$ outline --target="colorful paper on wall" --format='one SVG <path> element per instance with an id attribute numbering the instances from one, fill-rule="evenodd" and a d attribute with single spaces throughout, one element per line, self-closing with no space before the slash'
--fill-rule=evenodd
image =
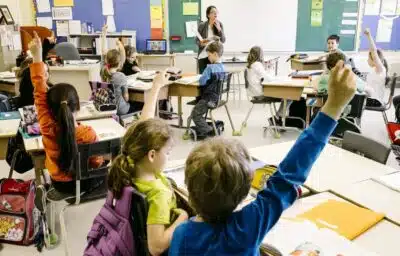
<path id="1" fill-rule="evenodd" d="M 151 11 L 151 19 L 162 19 L 162 7 L 160 6 L 152 6 L 150 7 Z"/>
<path id="2" fill-rule="evenodd" d="M 321 27 L 322 25 L 323 14 L 322 16 L 323 11 L 321 10 L 312 10 L 311 13 L 311 26 L 314 27 Z"/>
<path id="3" fill-rule="evenodd" d="M 186 35 L 188 38 L 192 38 L 196 37 L 196 32 L 198 29 L 198 25 L 197 21 L 188 21 L 185 23 L 186 31 Z"/>
<path id="4" fill-rule="evenodd" d="M 397 0 L 382 0 L 381 13 L 383 15 L 395 15 L 396 13 L 397 4 Z"/>
<path id="5" fill-rule="evenodd" d="M 312 10 L 322 10 L 323 8 L 323 0 L 312 0 Z"/>
<path id="6" fill-rule="evenodd" d="M 58 7 L 65 6 L 74 6 L 74 0 L 54 0 L 54 6 Z"/>
<path id="7" fill-rule="evenodd" d="M 162 28 L 163 24 L 163 23 L 162 19 L 151 19 L 151 28 Z"/>
<path id="8" fill-rule="evenodd" d="M 189 15 L 197 16 L 199 13 L 199 3 L 197 2 L 183 2 L 183 15 L 184 15 L 191 16 Z"/>
<path id="9" fill-rule="evenodd" d="M 36 3 L 38 13 L 40 13 L 51 12 L 50 1 L 51 0 L 37 0 Z"/>
<path id="10" fill-rule="evenodd" d="M 161 28 L 157 29 L 151 29 L 151 38 L 154 39 L 163 39 L 163 29 Z"/>
<path id="11" fill-rule="evenodd" d="M 70 7 L 53 7 L 52 12 L 52 14 L 53 20 L 72 20 L 72 8 Z"/>
<path id="12" fill-rule="evenodd" d="M 366 0 L 365 8 L 365 12 L 364 15 L 379 15 L 380 11 L 381 0 Z"/>
<path id="13" fill-rule="evenodd" d="M 56 21 L 56 30 L 57 36 L 62 37 L 67 37 L 69 34 L 69 22 L 67 21 Z"/>
<path id="14" fill-rule="evenodd" d="M 384 19 L 382 18 L 379 20 L 376 38 L 377 43 L 378 42 L 390 42 L 391 40 L 393 24 L 393 20 L 391 19 Z"/>
<path id="15" fill-rule="evenodd" d="M 157 5 L 161 5 L 162 3 L 162 1 L 160 0 L 150 0 L 150 5 L 157 6 Z"/>

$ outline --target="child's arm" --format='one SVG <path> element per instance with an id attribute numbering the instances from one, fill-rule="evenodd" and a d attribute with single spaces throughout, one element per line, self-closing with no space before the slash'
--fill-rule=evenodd
<path id="1" fill-rule="evenodd" d="M 118 70 L 122 69 L 123 66 L 126 60 L 126 55 L 125 48 L 121 40 L 118 39 L 117 42 L 117 48 L 121 55 L 121 59 Z"/>
<path id="2" fill-rule="evenodd" d="M 273 76 L 272 76 L 265 70 L 264 65 L 264 64 L 260 62 L 256 62 L 255 65 L 253 63 L 252 70 L 253 68 L 258 77 L 262 77 L 263 78 L 263 82 L 269 82 L 273 81 Z"/>
<path id="3" fill-rule="evenodd" d="M 279 219 L 283 211 L 293 204 L 298 197 L 297 190 L 298 186 L 304 183 L 312 166 L 323 149 L 336 125 L 336 121 L 345 107 L 354 95 L 355 89 L 355 79 L 350 69 L 344 68 L 344 62 L 341 60 L 331 73 L 328 90 L 329 97 L 326 103 L 318 115 L 309 128 L 302 133 L 288 154 L 278 167 L 278 171 L 268 180 L 266 188 L 259 192 L 256 200 L 241 211 L 236 223 L 235 230 L 246 230 L 250 232 L 239 231 L 240 236 L 238 240 L 242 241 L 246 244 L 259 245 L 267 232 L 272 228 Z"/>
<path id="4" fill-rule="evenodd" d="M 159 73 L 153 80 L 153 85 L 151 90 L 149 99 L 145 102 L 140 119 L 140 121 L 143 121 L 152 118 L 154 118 L 156 107 L 157 102 L 158 104 L 158 95 L 160 91 L 161 88 L 168 83 L 169 76 L 167 75 L 166 71 Z"/>
<path id="5" fill-rule="evenodd" d="M 107 54 L 106 39 L 107 32 L 108 26 L 105 24 L 102 29 L 101 42 L 101 48 L 102 56 L 105 56 Z"/>
<path id="6" fill-rule="evenodd" d="M 372 37 L 369 29 L 366 29 L 365 32 L 364 32 L 368 39 L 370 47 L 370 52 L 372 55 L 373 60 L 375 64 L 376 70 L 378 74 L 382 73 L 384 69 L 384 67 L 380 58 L 377 52 L 377 48 L 374 41 Z"/>
<path id="7" fill-rule="evenodd" d="M 212 74 L 210 66 L 207 66 L 205 70 L 203 72 L 199 80 L 200 87 L 201 86 L 203 86 L 207 84 L 207 82 L 211 77 L 211 72 Z"/>

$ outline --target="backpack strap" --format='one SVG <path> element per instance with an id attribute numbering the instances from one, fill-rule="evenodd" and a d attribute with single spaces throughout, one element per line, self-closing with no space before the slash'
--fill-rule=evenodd
<path id="1" fill-rule="evenodd" d="M 130 218 L 131 205 L 132 201 L 133 188 L 130 186 L 125 186 L 122 191 L 122 195 L 121 196 L 118 200 L 114 198 L 113 194 L 110 190 L 108 193 L 106 201 L 106 204 L 113 209 L 119 214 L 124 217 L 128 219 Z M 114 204 L 115 201 L 115 206 Z"/>

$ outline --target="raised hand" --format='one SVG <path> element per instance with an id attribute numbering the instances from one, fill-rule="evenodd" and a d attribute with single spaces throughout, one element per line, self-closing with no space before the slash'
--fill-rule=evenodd
<path id="1" fill-rule="evenodd" d="M 153 87 L 155 87 L 155 89 L 159 89 L 166 85 L 168 82 L 169 76 L 166 72 L 166 70 L 164 70 L 164 71 L 157 74 L 153 81 Z"/>
<path id="2" fill-rule="evenodd" d="M 42 48 L 42 44 L 41 40 L 35 30 L 34 33 L 33 31 L 34 36 L 32 40 L 28 45 L 31 55 L 32 53 L 33 62 L 42 62 L 42 52 L 43 52 Z"/>

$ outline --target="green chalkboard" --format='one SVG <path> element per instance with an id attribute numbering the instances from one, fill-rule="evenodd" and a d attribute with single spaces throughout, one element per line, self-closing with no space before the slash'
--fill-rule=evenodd
<path id="1" fill-rule="evenodd" d="M 357 33 L 357 25 L 343 25 L 341 20 L 351 20 L 358 21 L 359 1 L 337 0 L 323 0 L 322 21 L 321 26 L 312 26 L 311 21 L 312 4 L 313 0 L 299 0 L 297 24 L 296 47 L 296 51 L 326 51 L 326 40 L 329 35 L 336 34 L 340 36 L 340 49 L 347 51 L 351 51 L 355 50 L 355 44 Z M 357 17 L 344 17 L 343 13 L 350 14 L 357 15 Z M 356 32 L 353 34 L 349 34 L 352 29 Z"/>
<path id="2" fill-rule="evenodd" d="M 181 36 L 182 40 L 180 41 L 170 41 L 170 51 L 175 52 L 183 52 L 186 50 L 192 50 L 197 52 L 198 48 L 195 42 L 195 38 L 187 38 L 186 33 L 185 21 L 200 21 L 201 15 L 201 0 L 191 0 L 193 1 L 185 0 L 168 0 L 169 19 L 169 32 L 170 36 Z M 187 16 L 183 15 L 183 2 L 198 2 L 199 8 L 199 14 L 195 16 Z"/>

